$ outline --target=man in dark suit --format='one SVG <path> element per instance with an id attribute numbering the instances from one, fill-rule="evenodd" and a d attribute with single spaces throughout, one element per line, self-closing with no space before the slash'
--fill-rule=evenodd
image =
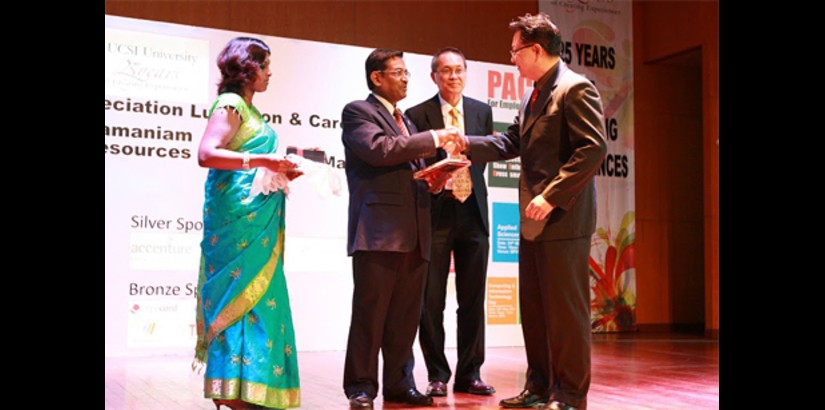
<path id="1" fill-rule="evenodd" d="M 520 312 L 528 366 L 524 389 L 519 395 L 500 401 L 502 407 L 531 407 L 539 404 L 546 409 L 586 409 L 588 392 L 591 378 L 590 361 L 591 344 L 589 279 L 588 264 L 591 236 L 596 228 L 596 197 L 594 177 L 606 154 L 601 100 L 596 87 L 584 77 L 570 70 L 560 58 L 561 42 L 559 30 L 544 13 L 534 16 L 528 14 L 513 21 L 509 27 L 515 31 L 511 43 L 511 59 L 523 77 L 533 80 L 535 92 L 525 94 L 517 118 L 504 134 L 482 137 L 468 137 L 472 162 L 509 158 L 520 155 L 522 164 L 519 186 L 520 218 L 519 279 Z"/>
<path id="2" fill-rule="evenodd" d="M 382 391 L 385 401 L 420 406 L 432 405 L 432 399 L 416 390 L 412 369 L 413 347 L 420 313 L 424 282 L 430 256 L 430 199 L 427 183 L 413 179 L 413 173 L 425 166 L 422 158 L 435 156 L 437 148 L 445 146 L 464 149 L 464 140 L 458 131 L 444 129 L 420 132 L 404 118 L 395 103 L 406 97 L 409 74 L 400 51 L 376 49 L 368 57 L 365 64 L 368 87 L 372 92 L 366 100 L 354 101 L 345 106 L 342 113 L 342 138 L 345 149 L 346 170 L 349 192 L 348 253 L 351 257 L 354 285 L 351 322 L 346 354 L 343 387 L 352 408 L 371 408 L 378 391 L 378 353 L 381 349 L 384 361 Z"/>
<path id="3" fill-rule="evenodd" d="M 455 260 L 455 278 L 458 307 L 457 316 L 457 340 L 458 361 L 455 370 L 454 391 L 483 395 L 494 394 L 495 389 L 481 380 L 480 368 L 484 361 L 485 347 L 485 322 L 484 309 L 489 241 L 487 191 L 484 175 L 486 163 L 476 163 L 469 168 L 472 184 L 471 194 L 466 199 L 453 194 L 452 181 L 446 181 L 446 188 L 432 196 L 432 225 L 433 229 L 432 256 L 426 283 L 419 333 L 419 339 L 428 372 L 429 385 L 426 393 L 431 396 L 447 396 L 446 385 L 452 375 L 445 353 L 445 334 L 443 324 L 447 284 L 452 252 Z M 455 126 L 466 134 L 487 135 L 493 132 L 492 110 L 487 104 L 462 95 L 467 75 L 465 56 L 458 48 L 448 47 L 437 52 L 433 57 L 431 65 L 431 77 L 440 90 L 434 97 L 408 110 L 407 115 L 419 130 L 438 129 L 446 125 Z M 426 161 L 430 164 L 447 157 L 445 152 L 439 148 L 439 155 Z"/>

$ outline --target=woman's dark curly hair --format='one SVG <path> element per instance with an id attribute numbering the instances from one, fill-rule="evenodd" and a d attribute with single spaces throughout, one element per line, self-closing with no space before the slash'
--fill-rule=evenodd
<path id="1" fill-rule="evenodd" d="M 221 80 L 218 85 L 218 94 L 229 92 L 241 94 L 244 86 L 255 81 L 255 77 L 256 69 L 262 65 L 270 53 L 270 48 L 262 41 L 258 39 L 247 37 L 238 37 L 231 40 L 225 47 L 218 56 L 217 63 L 221 73 Z"/>

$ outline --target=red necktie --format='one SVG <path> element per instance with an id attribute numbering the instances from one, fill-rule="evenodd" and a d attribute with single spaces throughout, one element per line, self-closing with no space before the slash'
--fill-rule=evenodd
<path id="1" fill-rule="evenodd" d="M 408 136 L 410 135 L 408 130 L 403 120 L 402 115 L 400 109 L 396 108 L 394 112 L 394 118 L 397 125 L 401 131 L 403 136 Z"/>
<path id="2" fill-rule="evenodd" d="M 537 86 L 534 86 L 534 88 L 531 95 L 528 107 L 528 111 L 532 111 L 534 105 L 540 92 L 540 91 Z"/>

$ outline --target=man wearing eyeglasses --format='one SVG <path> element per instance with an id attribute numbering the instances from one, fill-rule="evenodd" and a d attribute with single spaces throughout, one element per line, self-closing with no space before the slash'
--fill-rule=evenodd
<path id="1" fill-rule="evenodd" d="M 570 70 L 560 58 L 561 43 L 560 32 L 545 13 L 534 16 L 528 14 L 513 21 L 509 27 L 515 31 L 511 43 L 511 59 L 523 77 L 533 80 L 535 91 L 524 94 L 518 116 L 506 133 L 481 137 L 468 136 L 472 162 L 505 159 L 520 155 L 522 165 L 519 186 L 520 217 L 519 280 L 520 311 L 528 367 L 524 389 L 519 395 L 499 401 L 501 406 L 507 408 L 539 407 L 554 410 L 586 409 L 591 373 L 590 287 L 588 265 L 591 239 L 596 223 L 596 197 L 594 177 L 606 154 L 602 103 L 596 87 L 584 77 Z"/>
<path id="2" fill-rule="evenodd" d="M 480 371 L 485 356 L 485 322 L 484 309 L 489 241 L 487 191 L 484 173 L 486 163 L 476 163 L 469 168 L 472 184 L 471 194 L 467 199 L 453 195 L 452 181 L 447 181 L 444 189 L 432 196 L 432 224 L 433 230 L 432 257 L 426 283 L 419 333 L 419 339 L 428 373 L 429 385 L 426 392 L 430 396 L 447 396 L 447 384 L 452 374 L 445 353 L 445 335 L 443 323 L 447 285 L 452 252 L 454 256 L 457 309 L 457 346 L 458 360 L 455 368 L 454 391 L 482 395 L 494 394 L 495 389 L 481 380 Z M 430 99 L 409 109 L 406 113 L 419 130 L 442 128 L 446 125 L 455 125 L 466 134 L 487 135 L 493 132 L 492 110 L 488 104 L 462 95 L 467 75 L 466 59 L 458 48 L 447 47 L 438 51 L 432 58 L 430 77 L 438 88 L 438 93 Z M 439 155 L 426 161 L 431 164 L 447 157 L 447 153 L 439 149 Z"/>
<path id="3" fill-rule="evenodd" d="M 366 100 L 354 101 L 346 105 L 342 112 L 342 140 L 345 148 L 346 170 L 349 192 L 348 253 L 351 257 L 354 285 L 351 321 L 345 361 L 343 387 L 351 408 L 371 408 L 378 391 L 378 353 L 382 350 L 383 364 L 382 392 L 385 402 L 397 402 L 415 406 L 432 406 L 433 399 L 417 391 L 413 376 L 413 344 L 417 330 L 425 279 L 430 258 L 431 227 L 430 196 L 427 183 L 413 179 L 413 173 L 425 167 L 424 158 L 433 157 L 439 147 L 464 149 L 464 139 L 456 129 L 440 129 L 421 132 L 403 116 L 396 104 L 406 96 L 409 76 L 401 51 L 375 49 L 368 57 L 365 65 L 367 83 L 371 93 Z"/>

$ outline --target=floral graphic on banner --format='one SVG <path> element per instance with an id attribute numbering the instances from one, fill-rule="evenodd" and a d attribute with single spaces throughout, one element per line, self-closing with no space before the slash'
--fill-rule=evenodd
<path id="1" fill-rule="evenodd" d="M 614 332 L 635 330 L 636 323 L 635 316 L 635 227 L 634 223 L 635 215 L 634 211 L 629 211 L 623 216 L 618 233 L 613 238 L 609 229 L 598 228 L 594 238 L 593 248 L 604 249 L 603 253 L 598 251 L 595 259 L 591 252 L 589 259 L 589 267 L 591 282 L 591 327 L 594 332 Z"/>

